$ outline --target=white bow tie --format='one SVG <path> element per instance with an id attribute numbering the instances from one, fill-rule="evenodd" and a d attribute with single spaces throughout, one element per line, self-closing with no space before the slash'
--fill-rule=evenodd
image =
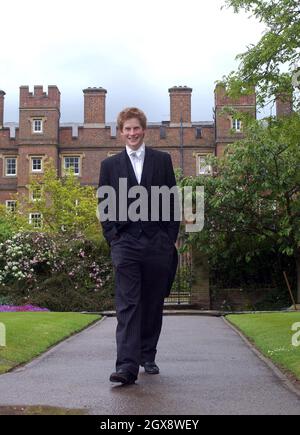
<path id="1" fill-rule="evenodd" d="M 132 151 L 131 153 L 130 151 L 130 157 L 132 158 L 132 162 L 134 170 L 138 182 L 140 185 L 141 180 L 143 165 L 143 160 L 142 155 L 143 157 L 143 152 L 141 151 L 137 153 L 136 151 Z"/>

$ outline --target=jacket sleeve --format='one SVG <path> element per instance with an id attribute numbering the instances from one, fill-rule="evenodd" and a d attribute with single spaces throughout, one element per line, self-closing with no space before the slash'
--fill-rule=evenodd
<path id="1" fill-rule="evenodd" d="M 103 232 L 103 234 L 109 246 L 111 242 L 116 236 L 117 235 L 116 222 L 112 221 L 103 221 L 102 222 L 101 217 L 99 213 L 99 218 L 102 226 Z M 101 164 L 99 179 L 99 183 L 98 188 L 102 186 L 111 186 L 110 173 L 108 166 L 108 161 L 104 159 Z M 101 200 L 98 196 L 98 206 L 103 199 L 103 197 Z"/>
<path id="2" fill-rule="evenodd" d="M 179 231 L 180 226 L 180 222 L 176 216 L 180 216 L 179 198 L 177 190 L 175 194 L 171 196 L 171 206 L 170 221 L 166 223 L 167 225 L 167 231 L 170 238 L 175 244 L 176 242 Z M 166 154 L 166 184 L 170 189 L 177 185 L 172 162 L 170 154 Z"/>

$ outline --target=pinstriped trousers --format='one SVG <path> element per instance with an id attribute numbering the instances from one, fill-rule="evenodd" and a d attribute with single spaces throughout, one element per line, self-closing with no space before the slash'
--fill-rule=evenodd
<path id="1" fill-rule="evenodd" d="M 115 299 L 117 318 L 117 327 L 116 334 L 117 352 L 116 369 L 126 370 L 137 376 L 140 364 L 149 361 L 154 361 L 157 351 L 157 346 L 162 326 L 162 319 L 164 299 L 171 267 L 174 244 L 163 230 L 159 230 L 151 239 L 142 234 L 138 239 L 126 232 L 122 233 L 118 239 L 111 241 L 111 253 L 115 276 Z"/>

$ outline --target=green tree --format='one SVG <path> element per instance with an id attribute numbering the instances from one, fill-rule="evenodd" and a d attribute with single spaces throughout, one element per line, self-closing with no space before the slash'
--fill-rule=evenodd
<path id="1" fill-rule="evenodd" d="M 14 230 L 14 226 L 11 221 L 11 214 L 12 213 L 7 210 L 5 205 L 0 205 L 0 242 L 2 242 L 8 238 L 13 234 Z"/>
<path id="2" fill-rule="evenodd" d="M 227 87 L 233 95 L 243 92 L 247 92 L 248 86 L 256 86 L 257 92 L 258 102 L 262 107 L 268 100 L 273 100 L 276 95 L 291 93 L 291 79 L 298 70 L 298 78 L 297 82 L 300 86 L 300 64 L 297 66 L 300 61 L 300 22 L 299 18 L 300 14 L 300 5 L 299 0 L 225 0 L 226 5 L 233 8 L 236 13 L 242 10 L 249 12 L 257 19 L 265 25 L 266 29 L 260 41 L 255 45 L 250 45 L 244 53 L 238 55 L 237 58 L 240 62 L 238 70 L 230 74 L 225 80 L 229 86 Z"/>
<path id="3" fill-rule="evenodd" d="M 245 125 L 245 138 L 229 146 L 223 158 L 213 158 L 208 162 L 214 166 L 214 176 L 200 176 L 194 179 L 185 178 L 181 184 L 186 185 L 205 186 L 205 226 L 202 232 L 190 235 L 190 241 L 195 244 L 211 258 L 217 257 L 221 251 L 224 256 L 229 257 L 239 251 L 246 261 L 264 251 L 272 250 L 295 258 L 297 269 L 297 296 L 300 303 L 300 145 L 300 115 L 296 113 L 292 116 L 281 119 L 272 118 L 262 121 L 253 121 Z"/>
<path id="4" fill-rule="evenodd" d="M 90 186 L 81 186 L 79 181 L 73 171 L 68 171 L 65 176 L 59 178 L 56 170 L 52 161 L 45 162 L 45 170 L 43 174 L 35 174 L 31 177 L 29 185 L 27 187 L 29 194 L 16 196 L 20 209 L 25 216 L 31 213 L 40 213 L 42 216 L 42 226 L 39 230 L 44 232 L 77 234 L 80 233 L 88 237 L 97 239 L 101 233 L 101 228 L 96 215 L 97 206 L 96 191 L 94 187 Z"/>
<path id="5" fill-rule="evenodd" d="M 0 242 L 4 241 L 11 237 L 12 235 L 18 231 L 26 228 L 28 224 L 28 220 L 19 212 L 18 208 L 13 211 L 7 209 L 5 205 L 0 205 Z"/>

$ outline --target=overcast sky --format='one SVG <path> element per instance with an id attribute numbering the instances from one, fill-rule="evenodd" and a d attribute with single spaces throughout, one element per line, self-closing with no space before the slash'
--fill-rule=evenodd
<path id="1" fill-rule="evenodd" d="M 106 121 L 114 121 L 119 111 L 128 106 L 137 106 L 145 111 L 149 121 L 169 120 L 169 99 L 168 88 L 178 84 L 193 87 L 192 106 L 192 121 L 212 120 L 214 82 L 238 66 L 234 56 L 246 50 L 247 45 L 258 42 L 263 32 L 262 25 L 243 14 L 236 15 L 229 9 L 219 10 L 226 0 L 71 0 L 46 0 L 42 2 L 35 0 L 2 0 L 1 5 L 1 25 L 0 88 L 6 92 L 5 103 L 5 122 L 18 121 L 19 86 L 28 85 L 32 91 L 34 85 L 43 85 L 46 90 L 48 85 L 57 85 L 61 92 L 61 122 L 83 122 L 83 89 L 90 86 L 101 86 L 107 89 Z"/>

